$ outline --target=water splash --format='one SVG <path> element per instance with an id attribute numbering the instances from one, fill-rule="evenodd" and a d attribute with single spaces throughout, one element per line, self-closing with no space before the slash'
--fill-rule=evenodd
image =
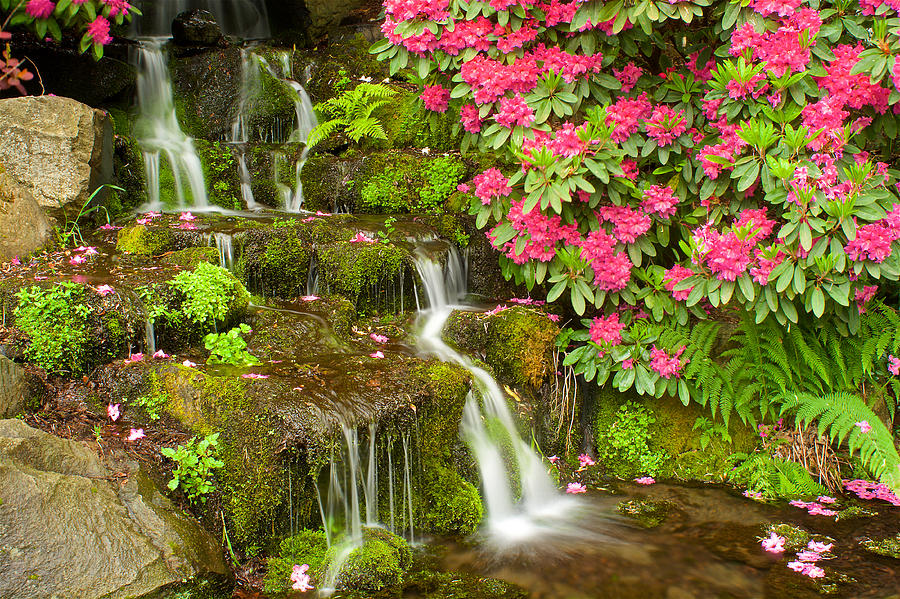
<path id="1" fill-rule="evenodd" d="M 147 179 L 148 210 L 158 210 L 164 207 L 161 195 L 161 156 L 165 156 L 173 177 L 176 199 L 179 207 L 189 206 L 202 209 L 208 207 L 208 202 L 202 166 L 192 139 L 182 131 L 178 121 L 174 104 L 172 87 L 163 46 L 166 40 L 162 38 L 141 39 L 137 54 L 138 60 L 137 88 L 139 115 L 136 129 L 138 142 L 141 147 Z"/>
<path id="2" fill-rule="evenodd" d="M 212 247 L 216 247 L 218 251 L 220 260 L 220 266 L 229 270 L 233 267 L 234 261 L 234 241 L 231 234 L 220 232 L 215 232 L 208 235 L 207 240 L 207 244 Z"/>

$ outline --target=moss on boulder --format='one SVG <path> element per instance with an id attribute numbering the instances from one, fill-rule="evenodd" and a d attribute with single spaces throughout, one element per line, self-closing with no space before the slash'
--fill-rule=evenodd
<path id="1" fill-rule="evenodd" d="M 215 265 L 219 265 L 220 261 L 218 250 L 213 247 L 193 247 L 175 251 L 162 257 L 160 263 L 167 265 L 172 265 L 191 270 L 197 267 L 199 263 L 204 262 Z"/>
<path id="2" fill-rule="evenodd" d="M 278 555 L 270 558 L 267 563 L 267 571 L 264 581 L 264 589 L 266 593 L 274 595 L 291 592 L 291 575 L 294 565 L 308 564 L 310 575 L 321 572 L 328 549 L 324 532 L 320 530 L 301 530 L 296 534 L 282 540 L 279 545 Z"/>
<path id="3" fill-rule="evenodd" d="M 408 250 L 393 244 L 337 242 L 326 247 L 319 248 L 317 252 L 320 283 L 327 291 L 343 295 L 356 305 L 357 309 L 364 312 L 375 312 L 386 309 L 396 311 L 404 307 L 398 304 L 401 298 L 399 293 L 390 293 L 392 287 L 399 281 L 409 280 L 408 289 L 412 289 L 412 278 L 414 270 Z M 415 299 L 410 292 L 404 299 L 413 303 Z"/>
<path id="4" fill-rule="evenodd" d="M 422 498 L 423 526 L 432 533 L 454 535 L 468 535 L 474 533 L 483 517 L 483 505 L 476 487 L 460 475 L 460 470 L 469 475 L 475 475 L 470 464 L 459 464 L 459 427 L 470 386 L 470 374 L 457 365 L 432 360 L 412 372 L 412 381 L 432 398 L 421 407 L 419 423 L 424 493 Z"/>
<path id="5" fill-rule="evenodd" d="M 559 327 L 540 311 L 520 306 L 516 306 L 492 315 L 475 312 L 453 312 L 445 328 L 444 336 L 459 347 L 470 353 L 477 354 L 483 353 L 485 362 L 493 368 L 500 379 L 507 383 L 538 390 L 553 372 L 552 352 Z"/>
<path id="6" fill-rule="evenodd" d="M 363 532 L 363 544 L 349 554 L 336 577 L 335 587 L 340 590 L 356 593 L 371 593 L 399 587 L 403 582 L 405 575 L 412 563 L 410 548 L 405 540 L 383 529 L 375 528 L 366 528 Z M 334 563 L 342 549 L 340 545 L 334 545 L 325 556 L 326 568 Z"/>
<path id="7" fill-rule="evenodd" d="M 140 255 L 149 256 L 159 255 L 174 248 L 174 237 L 168 229 L 160 227 L 152 227 L 139 224 L 135 224 L 119 230 L 117 240 L 117 249 L 123 252 Z"/>

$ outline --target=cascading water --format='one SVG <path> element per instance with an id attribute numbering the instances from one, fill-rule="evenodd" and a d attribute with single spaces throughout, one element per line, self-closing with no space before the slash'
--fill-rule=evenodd
<path id="1" fill-rule="evenodd" d="M 191 206 L 196 209 L 206 208 L 208 203 L 202 166 L 192 139 L 181 130 L 175 110 L 172 88 L 163 47 L 166 39 L 162 38 L 142 39 L 138 51 L 138 67 L 137 88 L 139 115 L 137 129 L 138 141 L 142 150 L 147 180 L 148 210 L 159 210 L 164 206 L 161 194 L 161 156 L 165 156 L 172 173 L 177 201 L 180 207 Z"/>
<path id="2" fill-rule="evenodd" d="M 366 442 L 361 444 L 358 430 L 346 423 L 342 425 L 343 446 L 332 457 L 328 472 L 328 483 L 325 493 L 316 485 L 317 497 L 329 547 L 335 546 L 334 557 L 325 573 L 320 592 L 326 596 L 335 590 L 341 569 L 354 550 L 362 546 L 364 541 L 364 528 L 385 526 L 396 534 L 404 533 L 408 542 L 414 542 L 413 466 L 411 462 L 413 450 L 409 433 L 401 433 L 403 473 L 393 471 L 394 436 L 390 434 L 379 436 L 375 422 L 368 424 Z M 384 476 L 387 480 L 388 510 L 382 519 L 379 509 L 379 482 Z M 386 453 L 388 469 L 386 473 L 379 473 L 379 457 Z M 405 531 L 396 528 L 397 524 L 406 521 Z"/>
<path id="3" fill-rule="evenodd" d="M 424 324 L 418 343 L 420 350 L 442 360 L 459 364 L 471 373 L 481 397 L 481 406 L 473 393 L 467 400 L 460 432 L 476 457 L 482 478 L 486 512 L 485 536 L 489 544 L 498 551 L 536 540 L 545 534 L 569 534 L 575 528 L 567 519 L 578 500 L 559 494 L 542 460 L 519 435 L 502 390 L 489 373 L 446 344 L 441 337 L 444 326 L 453 309 L 453 305 L 465 296 L 465 268 L 455 248 L 451 248 L 445 270 L 420 248 L 415 255 L 416 266 L 428 297 L 430 308 L 423 312 Z M 511 446 L 518 477 L 511 477 L 506 460 Z"/>
<path id="4" fill-rule="evenodd" d="M 260 88 L 260 70 L 258 61 L 250 48 L 241 48 L 241 87 L 237 111 L 228 137 L 226 141 L 234 146 L 237 156 L 240 185 L 242 200 L 249 211 L 258 207 L 252 191 L 252 178 L 246 163 L 246 145 L 249 141 L 248 120 L 249 105 L 259 92 Z"/>
<path id="5" fill-rule="evenodd" d="M 265 0 L 143 0 L 136 3 L 144 15 L 133 20 L 132 28 L 138 37 L 159 36 L 170 37 L 173 20 L 181 13 L 191 9 L 203 9 L 212 13 L 224 34 L 240 37 L 244 39 L 267 39 L 271 37 L 268 13 Z"/>
<path id="6" fill-rule="evenodd" d="M 279 78 L 292 88 L 296 94 L 295 104 L 296 122 L 296 127 L 288 139 L 288 143 L 303 143 L 304 147 L 300 157 L 295 166 L 295 183 L 293 191 L 289 189 L 281 191 L 284 202 L 284 209 L 293 212 L 299 212 L 303 203 L 303 194 L 301 178 L 301 172 L 307 158 L 309 148 L 305 145 L 310 133 L 318 124 L 311 100 L 302 84 L 294 80 L 290 52 L 281 52 L 276 55 L 280 72 L 272 66 L 267 64 L 270 74 L 274 77 Z M 310 75 L 309 66 L 304 73 L 304 81 L 308 82 Z"/>
<path id="7" fill-rule="evenodd" d="M 234 261 L 233 237 L 229 234 L 220 232 L 210 233 L 207 239 L 207 244 L 211 247 L 216 247 L 218 251 L 220 260 L 220 266 L 229 270 L 232 268 Z"/>

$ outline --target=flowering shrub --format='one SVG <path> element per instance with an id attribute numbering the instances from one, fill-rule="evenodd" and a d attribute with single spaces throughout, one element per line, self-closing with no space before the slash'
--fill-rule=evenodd
<path id="1" fill-rule="evenodd" d="M 889 139 L 896 137 L 900 76 L 896 8 L 879 0 L 718 0 L 610 0 L 385 0 L 384 39 L 371 48 L 393 71 L 412 67 L 423 84 L 427 109 L 459 112 L 463 151 L 494 152 L 496 166 L 475 177 L 473 213 L 499 253 L 504 275 L 532 288 L 543 285 L 549 301 L 567 300 L 577 315 L 597 316 L 566 341 L 584 342 L 592 356 L 612 356 L 613 368 L 602 367 L 601 384 L 611 373 L 633 384 L 635 363 L 641 364 L 639 392 L 675 391 L 684 362 L 680 347 L 647 346 L 645 351 L 614 351 L 637 317 L 683 324 L 722 308 L 746 310 L 758 323 L 772 317 L 785 327 L 807 315 L 829 319 L 844 335 L 858 330 L 860 314 L 883 281 L 897 281 L 900 271 L 896 249 L 900 233 L 900 207 Z M 590 381 L 598 369 L 584 368 Z"/>
<path id="2" fill-rule="evenodd" d="M 11 27 L 20 27 L 31 31 L 40 39 L 50 37 L 57 42 L 61 42 L 63 30 L 72 30 L 82 34 L 79 46 L 82 53 L 92 48 L 96 60 L 103 56 L 103 46 L 112 41 L 110 30 L 112 24 L 121 25 L 136 15 L 142 14 L 126 0 L 0 0 L 0 29 Z M 4 89 L 3 84 L 4 75 L 2 62 L 0 62 L 0 90 Z M 9 66 L 9 56 L 5 62 Z M 0 33 L 0 41 L 4 37 Z M 28 80 L 20 77 L 15 79 Z"/>

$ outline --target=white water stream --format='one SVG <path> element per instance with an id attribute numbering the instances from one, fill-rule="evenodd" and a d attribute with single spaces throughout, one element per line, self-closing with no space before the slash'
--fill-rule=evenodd
<path id="1" fill-rule="evenodd" d="M 138 67 L 137 88 L 139 115 L 137 130 L 138 141 L 143 154 L 147 184 L 148 201 L 147 210 L 162 210 L 160 161 L 162 156 L 166 158 L 174 180 L 174 189 L 179 207 L 191 206 L 201 209 L 208 207 L 207 195 L 202 166 L 192 139 L 181 130 L 176 114 L 171 83 L 163 46 L 167 40 L 163 38 L 150 38 L 141 40 L 138 50 Z"/>
<path id="2" fill-rule="evenodd" d="M 442 330 L 454 308 L 472 308 L 459 304 L 466 293 L 465 267 L 454 247 L 450 249 L 446 269 L 422 251 L 415 253 L 416 265 L 427 294 L 430 308 L 422 312 L 424 323 L 417 345 L 423 353 L 460 365 L 471 373 L 481 397 L 480 403 L 473 393 L 468 397 L 460 432 L 475 456 L 481 475 L 487 517 L 482 532 L 488 544 L 497 551 L 536 541 L 546 534 L 556 535 L 571 532 L 572 524 L 568 521 L 578 500 L 558 492 L 542 459 L 519 435 L 505 395 L 498 384 L 489 373 L 445 343 L 442 338 Z M 503 449 L 511 445 L 518 471 L 519 485 L 507 466 Z"/>

